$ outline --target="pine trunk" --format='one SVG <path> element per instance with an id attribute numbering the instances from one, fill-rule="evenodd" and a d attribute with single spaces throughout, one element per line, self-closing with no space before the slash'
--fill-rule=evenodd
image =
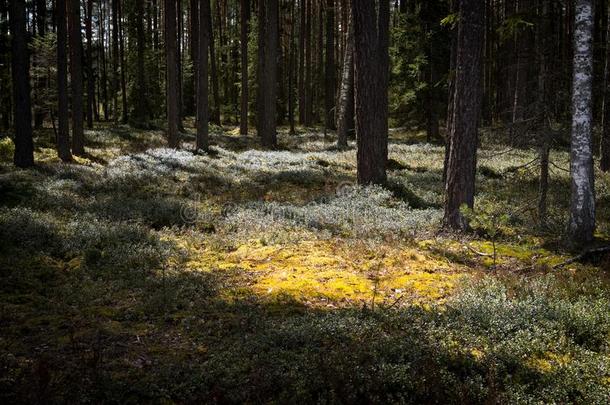
<path id="1" fill-rule="evenodd" d="M 476 160 L 478 137 L 478 125 L 481 108 L 481 90 L 482 58 L 484 31 L 484 8 L 480 7 L 477 0 L 461 0 L 460 9 L 456 65 L 454 107 L 447 175 L 444 223 L 446 227 L 458 230 L 465 230 L 468 226 L 467 222 L 460 210 L 464 205 L 470 208 L 474 208 Z"/>
<path id="2" fill-rule="evenodd" d="M 241 98 L 240 121 L 240 135 L 248 135 L 248 101 L 249 97 L 248 64 L 248 19 L 250 4 L 250 0 L 240 0 L 240 29 L 241 55 Z"/>
<path id="3" fill-rule="evenodd" d="M 83 83 L 82 60 L 82 45 L 81 32 L 80 9 L 80 4 L 79 0 L 68 0 L 69 10 L 68 22 L 70 34 L 70 67 L 72 103 L 72 152 L 76 155 L 85 155 L 84 142 L 84 132 L 83 125 L 84 121 L 83 112 Z"/>
<path id="4" fill-rule="evenodd" d="M 166 101 L 168 125 L 168 144 L 170 148 L 179 148 L 179 137 L 178 130 L 179 126 L 178 89 L 179 84 L 178 80 L 177 61 L 177 52 L 176 5 L 176 0 L 165 0 L 165 36 L 166 58 L 167 81 L 166 92 Z"/>
<path id="5" fill-rule="evenodd" d="M 388 48 L 389 40 L 389 2 L 382 0 L 377 4 L 370 0 L 353 0 L 352 5 L 354 29 L 355 98 L 356 126 L 358 145 L 357 158 L 358 184 L 384 184 L 387 179 L 386 171 L 388 151 L 388 92 L 389 58 Z"/>
<path id="6" fill-rule="evenodd" d="M 57 149 L 59 158 L 63 161 L 70 161 L 72 158 L 70 149 L 69 128 L 69 109 L 67 67 L 68 62 L 67 51 L 67 37 L 66 4 L 66 0 L 56 0 L 57 47 L 57 75 L 58 97 L 58 122 Z"/>
<path id="7" fill-rule="evenodd" d="M 348 17 L 348 24 L 344 56 L 338 110 L 338 128 L 337 132 L 338 140 L 338 147 L 342 149 L 348 147 L 348 134 L 353 131 L 355 126 L 354 117 L 354 65 L 353 61 L 354 53 L 354 44 L 352 19 Z"/>
<path id="8" fill-rule="evenodd" d="M 197 53 L 199 58 L 197 66 L 197 125 L 196 150 L 208 151 L 209 146 L 209 138 L 208 129 L 209 113 L 208 98 L 209 94 L 208 85 L 208 64 L 209 34 L 208 30 L 204 29 L 199 30 L 198 44 L 199 48 Z M 200 4 L 199 11 L 199 19 L 201 26 L 205 27 L 209 23 L 209 19 L 211 19 L 210 12 L 209 0 L 199 0 L 208 5 Z"/>
<path id="9" fill-rule="evenodd" d="M 10 27 L 12 35 L 11 38 L 11 66 L 13 90 L 14 106 L 15 144 L 14 163 L 17 167 L 29 167 L 34 165 L 32 129 L 31 95 L 29 67 L 30 67 L 27 43 L 26 20 L 25 2 L 21 0 L 10 0 Z"/>

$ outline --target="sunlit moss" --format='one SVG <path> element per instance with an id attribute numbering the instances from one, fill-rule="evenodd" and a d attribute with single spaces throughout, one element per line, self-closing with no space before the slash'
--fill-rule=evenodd
<path id="1" fill-rule="evenodd" d="M 348 305 L 374 300 L 395 300 L 402 296 L 409 297 L 405 302 L 436 300 L 444 298 L 453 290 L 461 275 L 443 262 L 408 248 L 383 248 L 383 254 L 370 248 L 350 246 L 339 240 L 321 241 L 308 241 L 290 245 L 266 245 L 259 240 L 253 240 L 225 253 L 209 246 L 194 246 L 186 242 L 178 242 L 189 251 L 186 266 L 192 270 L 218 272 L 233 270 L 245 271 L 243 282 L 247 284 L 251 292 L 266 298 L 289 297 L 299 302 L 316 305 L 321 304 Z"/>
<path id="2" fill-rule="evenodd" d="M 572 360 L 572 356 L 568 354 L 558 354 L 550 352 L 545 352 L 542 356 L 538 356 L 530 358 L 527 362 L 528 366 L 533 369 L 541 373 L 546 374 L 553 373 L 559 368 L 569 365 Z"/>

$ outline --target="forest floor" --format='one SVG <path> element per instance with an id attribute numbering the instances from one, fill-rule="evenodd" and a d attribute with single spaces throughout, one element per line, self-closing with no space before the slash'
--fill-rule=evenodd
<path id="1" fill-rule="evenodd" d="M 1 402 L 102 402 L 335 403 L 606 403 L 610 395 L 610 256 L 601 254 L 570 262 L 576 253 L 565 250 L 561 241 L 569 202 L 568 153 L 554 151 L 547 228 L 536 227 L 537 181 L 535 152 L 483 141 L 479 157 L 476 232 L 466 236 L 440 232 L 443 197 L 442 176 L 443 146 L 425 144 L 420 134 L 391 130 L 389 186 L 361 188 L 355 185 L 355 148 L 339 152 L 320 132 L 280 133 L 280 151 L 262 151 L 255 139 L 238 136 L 237 130 L 214 131 L 211 155 L 192 154 L 192 128 L 181 151 L 165 149 L 162 131 L 139 131 L 127 127 L 103 126 L 87 133 L 89 155 L 70 164 L 58 162 L 46 131 L 38 133 L 37 168 L 19 171 L 11 166 L 11 141 L 0 141 L 0 393 Z M 599 174 L 597 188 L 599 225 L 596 246 L 610 245 L 610 176 Z"/>

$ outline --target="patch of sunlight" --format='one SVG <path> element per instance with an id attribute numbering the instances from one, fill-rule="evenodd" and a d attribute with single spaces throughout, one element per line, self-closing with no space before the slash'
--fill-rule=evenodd
<path id="1" fill-rule="evenodd" d="M 178 242 L 188 253 L 187 268 L 192 271 L 216 272 L 229 271 L 240 271 L 245 276 L 234 280 L 233 292 L 244 288 L 262 298 L 274 300 L 288 298 L 304 305 L 346 306 L 372 302 L 392 302 L 398 300 L 404 303 L 421 303 L 442 300 L 449 296 L 463 274 L 439 260 L 411 248 L 388 246 L 370 247 L 354 246 L 339 240 L 320 241 L 316 240 L 284 245 L 268 245 L 258 240 L 253 240 L 226 251 L 210 245 L 195 246 L 187 241 Z"/>
<path id="2" fill-rule="evenodd" d="M 547 250 L 528 245 L 520 245 L 501 243 L 496 243 L 497 259 L 497 264 L 510 264 L 516 261 L 526 264 L 532 264 L 536 266 L 541 266 L 552 267 L 565 261 L 567 258 L 563 256 L 555 254 Z M 488 241 L 477 241 L 470 243 L 471 247 L 480 252 L 489 255 L 493 255 L 493 244 Z M 485 257 L 482 263 L 486 266 L 493 266 L 493 257 Z"/>
<path id="3" fill-rule="evenodd" d="M 527 364 L 530 368 L 539 372 L 539 373 L 546 374 L 553 373 L 556 369 L 567 366 L 572 360 L 572 356 L 568 354 L 558 354 L 550 352 L 546 352 L 541 356 L 536 356 L 531 358 L 527 360 Z"/>

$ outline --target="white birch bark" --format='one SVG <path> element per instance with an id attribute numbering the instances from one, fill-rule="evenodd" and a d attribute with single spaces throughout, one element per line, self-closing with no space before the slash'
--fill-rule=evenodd
<path id="1" fill-rule="evenodd" d="M 594 178 L 592 147 L 592 128 L 593 124 L 592 109 L 593 50 L 592 38 L 594 19 L 593 0 L 576 0 L 575 12 L 574 53 L 573 92 L 572 104 L 573 110 L 571 148 L 571 206 L 568 230 L 570 241 L 577 246 L 592 241 L 595 229 L 595 211 Z"/>

